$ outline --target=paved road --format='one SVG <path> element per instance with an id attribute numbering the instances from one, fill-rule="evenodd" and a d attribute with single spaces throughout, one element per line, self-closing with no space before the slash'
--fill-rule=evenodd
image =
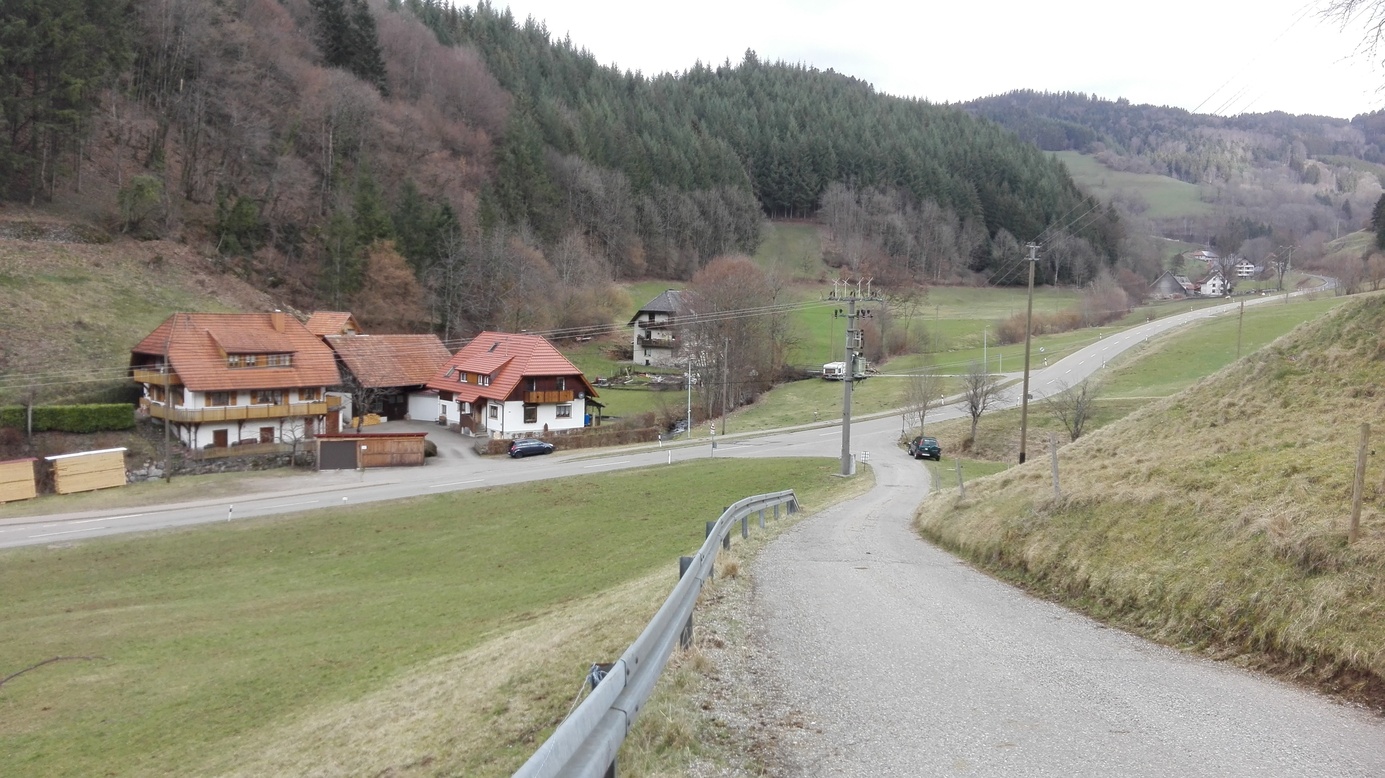
<path id="1" fill-rule="evenodd" d="M 723 439 L 715 453 L 705 439 L 689 444 L 679 443 L 665 447 L 639 447 L 602 455 L 579 452 L 518 460 L 469 457 L 458 438 L 424 422 L 416 428 L 432 432 L 444 455 L 426 467 L 324 472 L 306 475 L 272 491 L 240 497 L 120 510 L 98 510 L 44 517 L 0 519 L 0 548 L 66 542 L 125 533 L 240 519 L 372 501 L 514 483 L 716 456 L 839 456 L 841 452 L 839 419 L 769 434 L 734 435 Z M 1197 320 L 1234 312 L 1235 303 L 1164 318 L 1098 341 L 1046 367 L 1041 360 L 1031 365 L 1031 393 L 1037 400 L 1100 370 L 1110 358 L 1153 337 Z M 862 453 L 895 451 L 902 420 L 897 413 L 852 421 L 852 451 Z M 960 406 L 950 406 L 932 411 L 928 418 L 935 421 L 965 416 Z M 1247 299 L 1247 305 L 1281 303 L 1283 296 Z M 1018 405 L 1020 393 L 1017 387 L 999 407 Z"/>
<path id="2" fill-rule="evenodd" d="M 913 510 L 927 490 L 926 469 L 897 450 L 871 459 L 878 486 L 864 497 L 811 517 L 769 545 L 752 565 L 757 655 L 765 665 L 760 695 L 787 703 L 806 726 L 787 730 L 788 776 L 811 776 L 1385 776 L 1385 720 L 1243 671 L 1166 650 L 999 583 L 920 540 L 909 528 Z"/>

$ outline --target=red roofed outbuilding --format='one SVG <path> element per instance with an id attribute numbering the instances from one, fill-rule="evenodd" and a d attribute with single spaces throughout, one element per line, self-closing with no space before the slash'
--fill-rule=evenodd
<path id="1" fill-rule="evenodd" d="M 439 393 L 439 412 L 447 421 L 475 434 L 501 438 L 514 438 L 583 428 L 590 424 L 594 411 L 601 406 L 594 399 L 597 393 L 582 373 L 547 340 L 537 335 L 483 332 L 458 351 L 426 385 Z"/>

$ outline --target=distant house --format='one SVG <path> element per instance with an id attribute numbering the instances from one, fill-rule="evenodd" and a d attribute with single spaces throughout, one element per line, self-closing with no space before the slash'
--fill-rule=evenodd
<path id="1" fill-rule="evenodd" d="M 1220 297 L 1230 294 L 1231 284 L 1219 268 L 1214 268 L 1209 273 L 1197 283 L 1198 292 L 1201 296 L 1210 297 Z"/>
<path id="2" fill-rule="evenodd" d="M 1261 270 L 1255 264 L 1246 259 L 1242 259 L 1234 265 L 1234 271 L 1237 278 L 1250 278 L 1256 275 Z"/>
<path id="3" fill-rule="evenodd" d="M 350 312 L 319 311 L 312 313 L 304 326 L 313 334 L 322 337 L 340 335 L 351 335 L 360 334 L 364 332 Z"/>
<path id="4" fill-rule="evenodd" d="M 590 424 L 593 411 L 599 409 L 596 392 L 583 374 L 547 340 L 535 335 L 482 332 L 456 353 L 427 383 L 427 388 L 438 392 L 439 416 L 468 433 L 498 438 L 512 438 L 579 429 Z"/>
<path id="5" fill-rule="evenodd" d="M 677 366 L 680 343 L 677 327 L 679 316 L 684 315 L 686 308 L 685 293 L 679 290 L 666 290 L 640 308 L 628 323 L 633 329 L 633 360 L 635 364 L 647 366 L 672 367 Z"/>
<path id="6" fill-rule="evenodd" d="M 1165 271 L 1151 284 L 1149 298 L 1155 300 L 1180 299 L 1194 294 L 1194 284 L 1185 276 L 1175 274 L 1171 271 Z"/>
<path id="7" fill-rule="evenodd" d="M 130 375 L 141 387 L 140 409 L 172 425 L 173 436 L 191 448 L 225 447 L 238 442 L 286 443 L 337 429 L 335 398 L 328 398 L 325 391 L 341 382 L 332 350 L 295 318 L 280 311 L 269 313 L 231 314 L 178 313 L 171 316 L 131 350 Z"/>
<path id="8" fill-rule="evenodd" d="M 427 382 L 450 360 L 451 353 L 436 335 L 393 334 L 383 335 L 349 334 L 333 334 L 322 338 L 335 354 L 344 379 L 343 389 L 368 407 L 352 407 L 353 415 L 376 413 L 391 419 L 408 418 L 432 421 L 438 418 L 437 393 L 426 389 Z"/>

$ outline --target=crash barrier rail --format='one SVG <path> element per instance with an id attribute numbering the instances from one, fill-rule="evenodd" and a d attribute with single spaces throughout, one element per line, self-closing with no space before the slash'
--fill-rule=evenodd
<path id="1" fill-rule="evenodd" d="M 791 514 L 798 510 L 798 502 L 792 490 L 746 497 L 727 508 L 716 522 L 707 522 L 707 538 L 695 556 L 680 558 L 680 579 L 668 598 L 633 644 L 611 666 L 594 666 L 588 679 L 595 685 L 592 691 L 515 774 L 514 778 L 614 776 L 617 752 L 653 689 L 676 643 L 686 648 L 692 643 L 692 612 L 705 581 L 711 576 L 718 548 L 729 548 L 731 527 L 739 521 L 743 538 L 748 537 L 750 515 L 758 513 L 760 528 L 764 527 L 766 511 L 771 510 L 777 519 L 781 505 Z"/>

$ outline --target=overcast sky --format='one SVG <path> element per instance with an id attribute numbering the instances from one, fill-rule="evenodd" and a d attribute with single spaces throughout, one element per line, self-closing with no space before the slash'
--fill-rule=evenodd
<path id="1" fill-rule="evenodd" d="M 1316 15 L 1325 0 L 1177 0 L 1132 4 L 1109 0 L 897 2 L 873 0 L 707 0 L 679 3 L 644 0 L 494 0 L 497 9 L 508 5 L 521 23 L 528 15 L 545 22 L 555 41 L 566 35 L 604 64 L 651 74 L 686 70 L 699 60 L 707 64 L 740 63 L 747 48 L 755 50 L 762 61 L 782 60 L 855 76 L 873 84 L 879 92 L 955 103 L 1018 89 L 1079 92 L 1225 115 L 1278 110 L 1348 118 L 1385 107 L 1385 73 L 1372 59 L 1356 53 L 1362 36 L 1359 24 L 1344 31 Z"/>

